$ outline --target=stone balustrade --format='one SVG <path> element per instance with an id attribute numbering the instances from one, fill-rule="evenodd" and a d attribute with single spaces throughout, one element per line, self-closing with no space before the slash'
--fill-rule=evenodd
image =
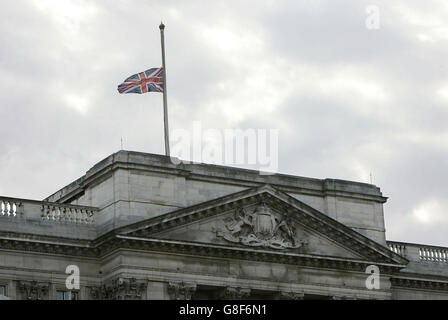
<path id="1" fill-rule="evenodd" d="M 17 217 L 21 216 L 23 212 L 22 211 L 23 205 L 22 207 L 22 202 L 20 199 L 8 198 L 2 198 L 4 197 L 0 198 L 0 216 L 13 217 Z"/>
<path id="2" fill-rule="evenodd" d="M 3 217 L 7 217 L 17 219 L 23 218 L 28 219 L 36 219 L 48 221 L 84 224 L 95 224 L 95 216 L 99 209 L 94 207 L 81 206 L 75 205 L 55 203 L 43 201 L 39 201 L 5 197 L 0 197 L 0 219 Z"/>
<path id="3" fill-rule="evenodd" d="M 444 247 L 432 246 L 417 244 L 405 243 L 401 242 L 387 241 L 390 250 L 406 258 L 411 261 L 420 261 L 440 263 L 448 263 L 448 248 Z"/>
<path id="4" fill-rule="evenodd" d="M 431 247 L 423 246 L 419 249 L 419 255 L 421 260 L 425 261 L 429 261 L 438 262 L 448 263 L 448 248 Z"/>
<path id="5" fill-rule="evenodd" d="M 404 243 L 396 242 L 387 242 L 390 250 L 394 252 L 399 255 L 400 255 L 404 257 L 405 255 L 405 251 L 406 247 Z"/>
<path id="6" fill-rule="evenodd" d="M 63 205 L 55 203 L 42 204 L 41 210 L 42 212 L 41 218 L 45 220 L 58 221 L 64 221 L 69 222 L 90 224 L 94 223 L 94 215 L 97 209 L 93 208 L 89 208 L 81 207 L 70 205 Z"/>

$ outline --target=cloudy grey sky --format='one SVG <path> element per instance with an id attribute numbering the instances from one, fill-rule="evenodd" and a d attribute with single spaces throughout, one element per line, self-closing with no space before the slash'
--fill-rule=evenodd
<path id="1" fill-rule="evenodd" d="M 0 2 L 0 195 L 24 198 L 41 199 L 79 177 L 95 163 L 120 149 L 120 137 L 124 138 L 124 149 L 163 154 L 162 95 L 155 93 L 140 95 L 119 95 L 115 87 L 129 75 L 161 64 L 158 26 L 161 20 L 166 24 L 166 51 L 171 129 L 192 127 L 193 120 L 200 120 L 204 128 L 273 128 L 279 130 L 279 172 L 318 178 L 326 177 L 368 182 L 372 172 L 374 182 L 389 199 L 385 211 L 388 239 L 448 246 L 448 63 L 448 1 L 392 1 L 184 1 L 111 0 L 93 1 L 61 0 L 17 0 Z M 380 11 L 380 29 L 366 29 L 367 5 L 376 5 Z"/>

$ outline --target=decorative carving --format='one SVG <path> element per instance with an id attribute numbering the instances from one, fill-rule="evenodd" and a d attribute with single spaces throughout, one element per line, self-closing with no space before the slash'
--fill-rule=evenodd
<path id="1" fill-rule="evenodd" d="M 191 300 L 192 295 L 193 295 L 196 290 L 196 284 L 192 283 L 176 282 L 170 282 L 168 285 L 168 295 L 169 293 L 171 299 L 174 300 Z"/>
<path id="2" fill-rule="evenodd" d="M 289 292 L 283 291 L 278 293 L 278 299 L 281 300 L 303 300 L 304 298 L 304 293 L 302 292 Z"/>
<path id="3" fill-rule="evenodd" d="M 439 290 L 448 291 L 448 282 L 431 281 L 419 280 L 415 279 L 397 278 L 391 278 L 390 280 L 393 287 L 399 287 L 414 288 L 425 289 Z"/>
<path id="4" fill-rule="evenodd" d="M 101 292 L 100 294 L 101 287 L 99 286 L 88 286 L 89 294 L 91 300 L 100 300 Z"/>
<path id="5" fill-rule="evenodd" d="M 89 287 L 90 293 L 91 298 L 97 300 L 138 300 L 142 298 L 147 288 L 147 280 L 138 280 L 135 278 L 118 278 L 113 280 L 112 280 L 110 284 L 98 286 Z"/>
<path id="6" fill-rule="evenodd" d="M 226 287 L 225 289 L 224 287 L 220 295 L 220 299 L 229 300 L 240 300 L 249 297 L 251 290 L 247 288 L 233 287 Z"/>
<path id="7" fill-rule="evenodd" d="M 276 217 L 263 201 L 252 213 L 248 213 L 242 208 L 236 209 L 232 218 L 225 219 L 225 229 L 217 230 L 217 235 L 231 242 L 240 243 L 249 246 L 262 246 L 277 249 L 300 248 L 305 242 L 297 240 L 295 228 L 290 214 L 283 214 L 280 218 Z"/>
<path id="8" fill-rule="evenodd" d="M 95 224 L 95 215 L 99 209 L 95 208 L 85 207 L 55 203 L 42 203 L 41 208 L 41 217 L 43 220 L 54 221 L 69 222 L 91 224 Z"/>
<path id="9" fill-rule="evenodd" d="M 18 283 L 17 287 L 23 298 L 23 299 L 28 300 L 40 300 L 47 299 L 48 297 L 49 287 L 49 283 L 33 281 L 18 281 Z"/>
<path id="10" fill-rule="evenodd" d="M 331 300 L 356 300 L 356 297 L 350 296 L 346 296 L 336 295 L 331 297 Z"/>

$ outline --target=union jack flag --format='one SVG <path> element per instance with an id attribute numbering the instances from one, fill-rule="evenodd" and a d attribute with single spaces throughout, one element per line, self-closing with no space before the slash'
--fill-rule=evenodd
<path id="1" fill-rule="evenodd" d="M 152 68 L 142 72 L 133 75 L 129 77 L 122 83 L 118 86 L 118 91 L 120 94 L 125 93 L 136 93 L 140 94 L 148 92 L 163 92 L 164 88 L 163 72 L 163 68 Z"/>

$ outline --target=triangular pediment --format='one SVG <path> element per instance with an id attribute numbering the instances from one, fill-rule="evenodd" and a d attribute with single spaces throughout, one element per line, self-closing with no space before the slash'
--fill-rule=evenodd
<path id="1" fill-rule="evenodd" d="M 298 200 L 268 185 L 260 187 L 253 188 L 153 218 L 122 228 L 119 233 L 123 236 L 131 237 L 135 239 L 153 239 L 207 246 L 233 248 L 239 250 L 244 250 L 291 254 L 306 256 L 334 258 L 398 265 L 405 265 L 408 261 L 381 245 Z"/>

